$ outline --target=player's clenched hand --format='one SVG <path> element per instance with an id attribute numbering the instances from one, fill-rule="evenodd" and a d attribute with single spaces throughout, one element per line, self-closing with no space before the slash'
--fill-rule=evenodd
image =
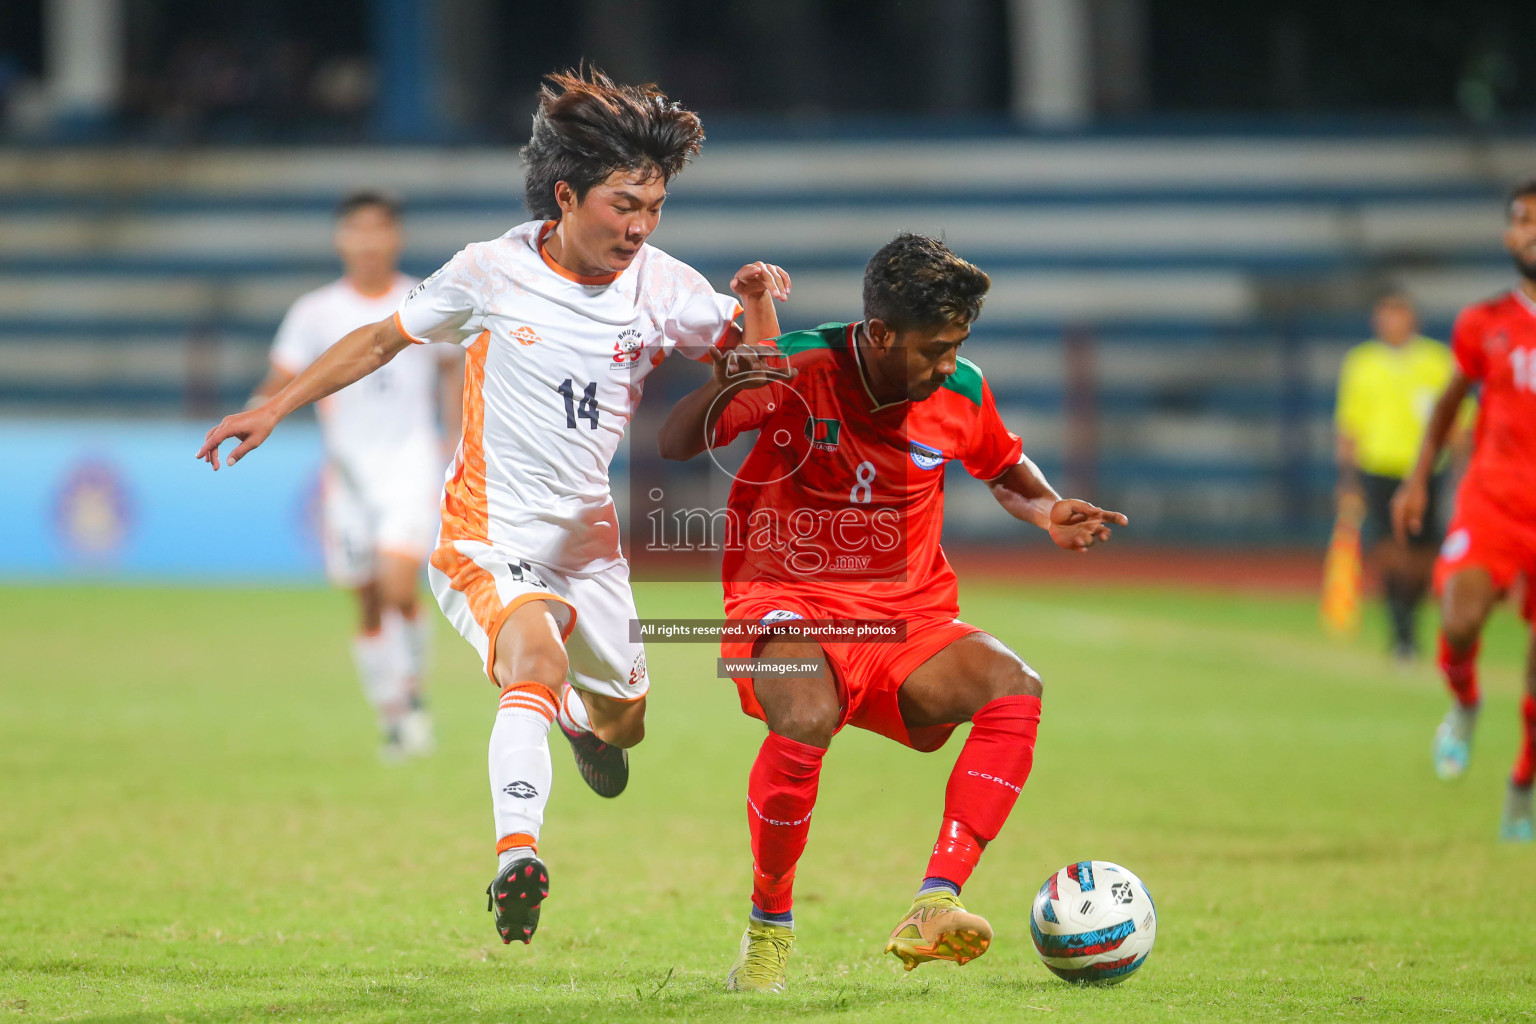
<path id="1" fill-rule="evenodd" d="M 1411 476 L 1401 484 L 1394 494 L 1390 506 L 1391 518 L 1394 535 L 1400 543 L 1406 543 L 1410 535 L 1417 535 L 1421 529 L 1428 501 L 1426 484 Z"/>
<path id="2" fill-rule="evenodd" d="M 247 453 L 262 443 L 276 426 L 276 419 L 259 407 L 259 408 L 227 416 L 209 431 L 196 457 L 209 463 L 216 472 L 220 468 L 219 447 L 226 439 L 237 438 L 242 442 L 227 456 L 227 464 L 232 466 Z"/>
<path id="3" fill-rule="evenodd" d="M 1120 513 L 1103 509 L 1081 499 L 1062 499 L 1055 502 L 1050 511 L 1050 524 L 1048 528 L 1051 538 L 1058 546 L 1068 550 L 1085 551 L 1095 543 L 1108 541 L 1111 536 L 1110 524 L 1122 526 L 1128 525 L 1128 518 Z"/>
<path id="4" fill-rule="evenodd" d="M 731 280 L 730 287 L 733 292 L 743 299 L 757 297 L 766 294 L 779 301 L 788 300 L 792 285 L 788 273 L 778 266 L 759 262 L 743 266 Z"/>
<path id="5" fill-rule="evenodd" d="M 743 390 L 761 387 L 773 381 L 788 381 L 798 375 L 798 370 L 787 365 L 787 357 L 772 346 L 741 344 L 725 352 L 713 347 L 710 351 L 715 381 L 722 389 Z"/>

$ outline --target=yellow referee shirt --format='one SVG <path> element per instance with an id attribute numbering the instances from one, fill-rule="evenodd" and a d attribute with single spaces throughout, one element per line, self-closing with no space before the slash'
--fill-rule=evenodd
<path id="1" fill-rule="evenodd" d="M 1336 415 L 1337 431 L 1353 442 L 1357 467 L 1365 473 L 1403 478 L 1413 467 L 1432 409 L 1454 372 L 1454 359 L 1447 345 L 1419 335 L 1398 348 L 1374 340 L 1355 346 L 1345 356 L 1339 382 Z"/>

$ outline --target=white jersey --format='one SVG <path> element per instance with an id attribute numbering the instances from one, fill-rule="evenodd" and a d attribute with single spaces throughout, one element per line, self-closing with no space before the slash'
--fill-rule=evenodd
<path id="1" fill-rule="evenodd" d="M 437 446 L 437 361 L 431 351 L 411 346 L 372 374 L 320 401 L 317 407 L 327 454 L 340 468 L 364 477 L 382 472 L 395 461 L 391 455 L 406 447 Z M 417 279 L 398 274 L 388 290 L 373 296 L 364 295 L 343 278 L 299 297 L 284 317 L 271 351 L 271 362 L 279 368 L 296 375 L 352 330 L 390 317 Z"/>
<path id="2" fill-rule="evenodd" d="M 715 293 L 701 273 L 647 244 L 622 273 L 584 279 L 558 266 L 542 249 L 553 222 L 528 222 L 494 240 L 469 245 L 407 296 L 395 316 L 402 332 L 418 342 L 455 342 L 467 347 L 463 438 L 445 491 L 439 553 L 456 541 L 476 541 L 565 572 L 596 572 L 622 561 L 616 511 L 610 491 L 608 468 L 641 397 L 645 376 L 674 349 L 701 360 L 722 340 L 741 309 L 734 298 Z"/>

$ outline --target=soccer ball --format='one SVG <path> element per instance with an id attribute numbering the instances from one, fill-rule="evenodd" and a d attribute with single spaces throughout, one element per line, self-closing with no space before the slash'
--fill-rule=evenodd
<path id="1" fill-rule="evenodd" d="M 1141 967 L 1152 950 L 1156 932 L 1156 910 L 1150 895 L 1137 876 L 1117 864 L 1099 861 L 1081 861 L 1057 871 L 1041 887 L 1031 911 L 1031 930 L 1035 947 L 1044 965 L 1059 977 L 1075 983 L 1118 984 Z"/>

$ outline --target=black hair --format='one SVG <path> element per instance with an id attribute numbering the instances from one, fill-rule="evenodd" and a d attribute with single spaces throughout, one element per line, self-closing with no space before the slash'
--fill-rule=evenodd
<path id="1" fill-rule="evenodd" d="M 399 221 L 402 205 L 400 199 L 391 193 L 375 189 L 360 189 L 347 194 L 337 205 L 335 215 L 338 220 L 343 219 L 358 210 L 367 207 L 376 207 L 381 209 L 393 220 Z"/>
<path id="2" fill-rule="evenodd" d="M 912 328 L 970 324 L 978 318 L 991 281 L 986 273 L 953 253 L 942 241 L 923 235 L 904 232 L 878 250 L 866 266 L 862 293 L 865 319 L 879 319 L 898 331 Z"/>
<path id="3" fill-rule="evenodd" d="M 1513 214 L 1513 204 L 1518 200 L 1530 196 L 1536 196 L 1536 177 L 1524 181 L 1517 185 L 1507 194 L 1506 203 L 1506 210 L 1509 215 Z"/>
<path id="4" fill-rule="evenodd" d="M 636 170 L 669 182 L 699 150 L 705 135 L 697 115 L 664 96 L 656 85 L 621 86 L 596 68 L 550 74 L 541 88 L 529 142 L 519 151 L 524 164 L 525 204 L 534 217 L 547 220 L 561 216 L 553 191 L 560 180 L 570 184 L 579 200 L 616 170 Z"/>

